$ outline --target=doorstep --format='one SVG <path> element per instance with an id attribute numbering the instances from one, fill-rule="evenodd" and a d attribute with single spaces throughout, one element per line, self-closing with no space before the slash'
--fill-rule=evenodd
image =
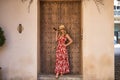
<path id="1" fill-rule="evenodd" d="M 82 80 L 82 77 L 79 75 L 65 75 L 61 76 L 57 79 L 55 77 L 55 75 L 39 75 L 38 78 L 38 80 L 77 80 Z"/>

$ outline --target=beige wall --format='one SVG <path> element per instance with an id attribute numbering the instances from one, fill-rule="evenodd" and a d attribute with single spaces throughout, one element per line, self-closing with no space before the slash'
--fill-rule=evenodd
<path id="1" fill-rule="evenodd" d="M 37 80 L 37 0 L 34 0 L 34 1 L 31 6 L 30 13 L 28 13 L 28 9 L 27 8 L 28 2 L 22 3 L 21 0 L 0 0 L 0 26 L 4 28 L 6 39 L 6 45 L 5 43 L 4 47 L 0 48 L 0 65 L 2 68 L 2 70 L 3 80 Z M 19 24 L 22 24 L 24 28 L 24 29 L 21 35 L 17 32 L 17 28 Z"/>
<path id="2" fill-rule="evenodd" d="M 103 0 L 104 5 L 99 5 L 100 7 L 100 14 L 97 10 L 97 8 L 96 6 L 92 0 L 90 0 L 87 2 L 85 1 L 82 6 L 83 7 L 82 14 L 83 19 L 82 23 L 83 27 L 83 74 L 84 80 L 114 80 L 114 52 L 113 37 L 114 27 L 113 22 L 113 0 Z"/>
<path id="3" fill-rule="evenodd" d="M 17 79 L 24 80 L 37 80 L 37 45 L 40 41 L 37 41 L 37 35 L 39 31 L 36 26 L 40 24 L 38 23 L 37 22 L 37 17 L 38 15 L 39 18 L 39 14 L 37 15 L 37 4 L 37 0 L 34 0 L 34 1 L 31 6 L 30 12 L 29 14 L 27 8 L 28 2 L 22 3 L 18 0 L 0 0 L 0 26 L 2 26 L 5 32 L 6 40 L 6 44 L 1 48 L 0 49 L 0 66 L 2 67 L 3 73 L 3 80 L 19 80 Z M 114 80 L 114 61 L 113 34 L 113 21 L 113 0 L 104 0 L 104 6 L 100 6 L 101 12 L 101 13 L 98 12 L 96 6 L 92 0 L 89 0 L 89 4 L 88 2 L 83 2 L 82 9 L 82 17 L 83 37 L 83 74 L 84 80 Z M 17 31 L 18 24 L 22 24 L 24 28 L 24 29 L 21 35 Z"/>

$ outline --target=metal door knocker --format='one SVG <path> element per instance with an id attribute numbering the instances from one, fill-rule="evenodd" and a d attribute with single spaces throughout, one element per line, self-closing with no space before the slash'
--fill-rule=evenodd
<path id="1" fill-rule="evenodd" d="M 24 29 L 22 25 L 23 24 L 19 24 L 18 28 L 17 29 L 19 33 L 22 33 L 23 29 Z"/>

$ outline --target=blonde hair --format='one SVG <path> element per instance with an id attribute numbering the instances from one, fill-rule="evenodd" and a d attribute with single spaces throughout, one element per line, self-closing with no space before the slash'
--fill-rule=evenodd
<path id="1" fill-rule="evenodd" d="M 65 26 L 64 25 L 60 25 L 58 31 L 59 29 L 58 33 L 60 37 L 62 34 L 61 30 L 64 30 L 64 35 L 68 34 L 67 33 L 65 29 Z"/>
<path id="2" fill-rule="evenodd" d="M 58 33 L 61 37 L 62 34 L 61 30 L 60 31 L 59 29 Z M 63 34 L 66 35 L 67 33 L 65 29 L 64 30 L 63 28 L 64 32 Z"/>
<path id="3" fill-rule="evenodd" d="M 59 28 L 59 30 L 65 29 L 65 26 L 64 25 L 60 25 Z"/>

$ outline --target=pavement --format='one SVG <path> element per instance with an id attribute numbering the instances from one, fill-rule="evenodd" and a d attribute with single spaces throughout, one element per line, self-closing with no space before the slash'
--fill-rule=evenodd
<path id="1" fill-rule="evenodd" d="M 120 44 L 115 44 L 114 47 L 115 60 L 115 80 L 120 80 Z"/>

